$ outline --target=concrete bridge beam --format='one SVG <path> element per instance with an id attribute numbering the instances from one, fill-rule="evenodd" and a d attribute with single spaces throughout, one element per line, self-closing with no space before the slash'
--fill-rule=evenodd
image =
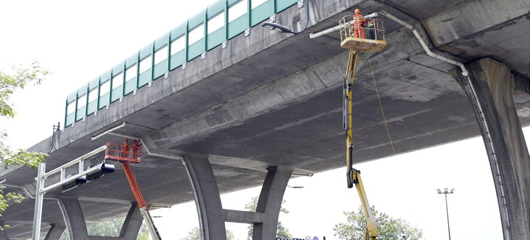
<path id="1" fill-rule="evenodd" d="M 459 83 L 466 93 L 474 109 L 475 113 L 487 151 L 496 189 L 501 215 L 504 239 L 509 240 L 530 239 L 530 159 L 527 147 L 512 97 L 512 91 L 514 87 L 514 76 L 509 68 L 504 64 L 489 58 L 485 58 L 466 64 L 469 74 L 469 79 L 462 76 L 459 69 L 452 69 L 451 74 Z"/>
<path id="2" fill-rule="evenodd" d="M 59 198 L 59 203 L 63 216 L 65 222 L 68 229 L 69 237 L 72 240 L 134 240 L 137 238 L 143 219 L 137 206 L 136 203 L 133 203 L 128 213 L 121 230 L 119 237 L 91 236 L 88 235 L 85 219 L 78 198 Z M 51 231 L 55 230 L 53 226 L 50 230 Z M 54 237 L 49 239 L 55 239 Z"/>
<path id="3" fill-rule="evenodd" d="M 275 239 L 276 235 L 279 214 L 284 193 L 293 170 L 282 167 L 271 167 L 267 169 L 268 172 L 263 185 L 258 202 L 256 212 L 252 212 L 229 210 L 223 209 L 216 180 L 208 158 L 203 156 L 197 156 L 185 155 L 182 160 L 186 167 L 194 191 L 201 230 L 202 239 L 207 240 L 226 240 L 226 233 L 225 222 L 233 222 L 253 224 L 253 240 Z"/>

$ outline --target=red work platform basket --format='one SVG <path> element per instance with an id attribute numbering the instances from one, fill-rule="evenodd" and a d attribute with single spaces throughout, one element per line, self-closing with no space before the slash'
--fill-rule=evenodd
<path id="1" fill-rule="evenodd" d="M 134 150 L 134 146 L 130 145 L 129 144 L 128 151 L 123 146 L 123 144 L 122 144 L 110 142 L 106 144 L 107 148 L 105 152 L 105 160 L 112 160 L 122 162 L 137 163 L 141 163 L 140 159 L 142 154 L 142 147 L 140 146 L 135 149 Z"/>

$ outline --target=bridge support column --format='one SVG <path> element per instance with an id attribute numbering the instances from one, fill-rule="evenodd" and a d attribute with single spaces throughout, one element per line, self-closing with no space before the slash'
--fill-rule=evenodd
<path id="1" fill-rule="evenodd" d="M 59 240 L 61 236 L 66 228 L 66 226 L 62 225 L 55 224 L 51 224 L 51 228 L 49 229 L 45 238 L 43 239 L 46 240 Z"/>
<path id="2" fill-rule="evenodd" d="M 253 234 L 253 240 L 257 240 L 276 239 L 276 235 L 279 216 L 284 193 L 293 170 L 289 170 L 282 168 L 275 167 L 269 169 L 262 188 L 257 205 L 256 212 L 264 214 L 262 223 L 254 223 Z"/>
<path id="3" fill-rule="evenodd" d="M 140 230 L 143 220 L 143 218 L 138 207 L 136 203 L 133 203 L 126 217 L 121 230 L 120 235 L 121 240 L 136 240 Z"/>
<path id="4" fill-rule="evenodd" d="M 68 229 L 69 239 L 72 240 L 90 240 L 89 236 L 88 236 L 86 224 L 84 216 L 79 202 L 77 198 L 59 198 L 59 202 L 60 208 L 62 212 L 64 221 Z"/>
<path id="5" fill-rule="evenodd" d="M 9 239 L 7 235 L 6 229 L 4 228 L 5 229 L 0 229 L 0 240 L 7 240 Z M 4 225 L 2 222 L 0 225 L 3 227 Z"/>
<path id="6" fill-rule="evenodd" d="M 65 223 L 68 230 L 70 240 L 136 240 L 142 223 L 143 219 L 137 206 L 136 203 L 132 204 L 122 227 L 119 237 L 111 237 L 89 236 L 87 231 L 86 222 L 78 199 L 74 198 L 59 198 L 59 202 Z"/>
<path id="7" fill-rule="evenodd" d="M 225 222 L 232 222 L 253 224 L 253 240 L 267 240 L 276 238 L 277 225 L 284 193 L 293 170 L 282 167 L 273 167 L 269 168 L 259 198 L 256 212 L 249 212 L 223 209 L 218 188 L 212 168 L 207 157 L 193 156 L 187 155 L 183 157 L 183 162 L 186 167 L 194 191 L 201 229 L 202 239 L 207 240 L 226 240 L 226 233 Z"/>
<path id="8" fill-rule="evenodd" d="M 530 239 L 530 158 L 517 113 L 512 98 L 512 91 L 514 84 L 514 77 L 509 68 L 501 63 L 489 58 L 485 58 L 465 65 L 469 73 L 469 79 L 462 76 L 460 69 L 452 69 L 451 74 L 459 83 L 466 93 L 474 109 L 487 151 L 496 189 L 499 206 L 504 237 L 507 240 Z"/>
<path id="9" fill-rule="evenodd" d="M 218 188 L 214 174 L 208 159 L 207 157 L 185 155 L 187 156 L 183 156 L 183 161 L 190 179 L 190 181 L 194 191 L 195 201 L 198 213 L 200 227 L 203 240 L 226 240 L 226 231 L 225 224 L 222 213 L 222 205 Z"/>

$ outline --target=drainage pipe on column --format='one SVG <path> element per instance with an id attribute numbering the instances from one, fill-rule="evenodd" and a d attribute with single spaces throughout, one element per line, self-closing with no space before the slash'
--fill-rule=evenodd
<path id="1" fill-rule="evenodd" d="M 469 76 L 469 74 L 463 63 L 459 62 L 437 54 L 432 52 L 427 45 L 418 32 L 413 27 L 413 26 L 405 22 L 390 14 L 383 10 L 382 9 L 379 13 L 411 30 L 427 54 L 432 57 L 457 66 L 462 70 L 462 74 L 467 81 L 471 91 L 474 102 L 475 101 L 478 108 L 479 115 L 478 119 L 483 125 L 485 130 L 486 144 L 490 147 L 491 151 L 491 156 L 493 160 L 495 167 L 498 184 L 500 185 L 499 189 L 500 189 L 501 198 L 503 201 L 502 206 L 504 206 L 502 210 L 504 216 L 506 221 L 507 227 L 510 225 L 508 217 L 508 211 L 506 205 L 506 200 L 504 190 L 503 182 L 501 178 L 500 169 L 499 170 L 497 155 L 496 155 L 492 137 L 480 102 L 478 98 L 474 87 Z"/>

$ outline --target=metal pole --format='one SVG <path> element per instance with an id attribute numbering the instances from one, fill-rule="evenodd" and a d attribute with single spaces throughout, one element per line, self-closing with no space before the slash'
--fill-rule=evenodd
<path id="1" fill-rule="evenodd" d="M 35 200 L 34 217 L 33 226 L 32 239 L 35 240 L 40 240 L 40 235 L 42 215 L 43 200 L 43 196 L 44 194 L 42 190 L 44 186 L 44 180 L 43 176 L 45 172 L 46 164 L 44 163 L 39 163 L 38 167 L 38 171 L 36 187 Z"/>
<path id="2" fill-rule="evenodd" d="M 445 197 L 446 207 L 447 218 L 448 232 L 449 236 L 449 240 L 451 240 L 450 227 L 449 218 L 448 207 L 447 196 L 448 192 L 446 192 L 444 193 Z"/>

